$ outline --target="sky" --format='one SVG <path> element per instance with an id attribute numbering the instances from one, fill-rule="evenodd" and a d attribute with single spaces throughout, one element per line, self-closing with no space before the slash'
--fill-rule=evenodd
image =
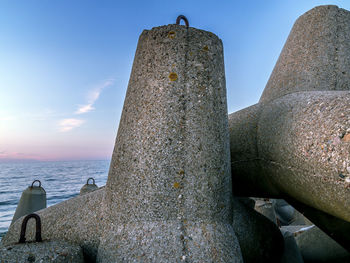
<path id="1" fill-rule="evenodd" d="M 188 18 L 190 26 L 213 32 L 222 39 L 224 47 L 225 68 L 228 108 L 229 113 L 236 111 L 257 103 L 266 84 L 295 20 L 305 12 L 318 5 L 332 4 L 350 10 L 350 1 L 292 0 L 280 0 L 194 1 L 186 0 L 170 1 L 164 0 L 152 1 L 62 0 L 58 1 L 38 0 L 0 0 L 0 160 L 81 160 L 110 159 L 113 149 L 128 82 L 139 35 L 145 29 L 174 23 L 178 15 L 183 14 Z"/>

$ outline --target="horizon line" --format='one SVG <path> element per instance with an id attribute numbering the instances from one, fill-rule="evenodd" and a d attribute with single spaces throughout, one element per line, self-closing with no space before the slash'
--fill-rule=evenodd
<path id="1" fill-rule="evenodd" d="M 73 159 L 32 159 L 8 158 L 0 158 L 0 163 L 5 163 L 24 162 L 59 162 L 78 161 L 109 161 L 112 159 L 110 158 L 91 158 Z"/>

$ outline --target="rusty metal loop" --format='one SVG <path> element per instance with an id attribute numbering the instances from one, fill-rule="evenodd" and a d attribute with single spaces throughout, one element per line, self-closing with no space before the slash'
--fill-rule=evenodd
<path id="1" fill-rule="evenodd" d="M 23 219 L 22 223 L 20 237 L 19 243 L 25 243 L 26 238 L 25 237 L 26 230 L 27 226 L 27 224 L 30 218 L 34 218 L 36 221 L 36 237 L 35 235 L 36 242 L 42 242 L 41 231 L 41 220 L 38 214 L 33 213 L 28 215 Z"/>
<path id="2" fill-rule="evenodd" d="M 31 186 L 32 189 L 34 187 L 34 183 L 37 182 L 39 182 L 39 186 L 37 187 L 41 187 L 41 181 L 39 180 L 34 180 Z"/>
<path id="3" fill-rule="evenodd" d="M 179 25 L 180 25 L 180 21 L 183 20 L 184 21 L 187 28 L 189 27 L 189 23 L 187 18 L 183 15 L 179 15 L 176 20 L 176 24 Z"/>
<path id="4" fill-rule="evenodd" d="M 87 179 L 87 183 L 86 184 L 88 185 L 90 180 L 94 181 L 93 182 L 93 185 L 95 185 L 95 181 L 94 178 L 91 177 Z"/>

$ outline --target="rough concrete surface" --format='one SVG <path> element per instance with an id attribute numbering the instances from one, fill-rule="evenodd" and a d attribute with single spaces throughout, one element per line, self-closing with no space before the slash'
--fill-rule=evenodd
<path id="1" fill-rule="evenodd" d="M 344 220 L 350 221 L 350 200 L 346 197 L 349 193 L 349 188 L 350 142 L 346 139 L 350 131 L 350 91 L 316 91 L 314 92 L 301 92 L 287 95 L 262 106 L 258 121 L 254 129 L 258 140 L 255 146 L 258 154 L 252 159 L 245 159 L 243 155 L 236 154 L 235 149 L 236 140 L 240 145 L 242 140 L 248 140 L 249 133 L 242 134 L 238 129 L 240 125 L 235 122 L 236 118 L 229 119 L 231 143 L 232 171 L 234 180 L 238 177 L 242 187 L 237 187 L 236 195 L 240 191 L 251 196 L 256 195 L 255 188 L 260 187 L 259 193 L 265 192 L 265 196 L 288 196 L 317 209 L 336 216 Z M 246 170 L 251 166 L 235 165 L 239 162 L 246 164 L 251 160 L 254 164 L 254 168 L 250 174 Z M 242 136 L 237 139 L 237 133 Z M 256 180 L 264 182 L 259 184 Z M 255 185 L 250 189 L 253 182 Z M 240 169 L 244 169 L 241 174 Z"/>
<path id="2" fill-rule="evenodd" d="M 45 240 L 66 240 L 74 244 L 78 244 L 83 248 L 84 256 L 93 260 L 96 258 L 97 250 L 99 243 L 100 229 L 103 223 L 103 218 L 100 211 L 102 200 L 103 202 L 104 188 L 91 193 L 76 197 L 58 204 L 36 212 L 41 217 L 42 225 L 42 238 Z M 8 232 L 2 240 L 2 245 L 12 245 L 18 243 L 23 216 L 10 226 L 10 227 Z M 35 240 L 35 221 L 29 219 L 26 234 L 26 240 L 30 241 Z"/>
<path id="3" fill-rule="evenodd" d="M 349 11 L 333 6 L 319 6 L 314 8 L 298 18 L 293 27 L 261 97 L 260 102 L 267 102 L 288 94 L 302 91 L 339 90 L 349 90 L 350 80 L 350 15 Z"/>
<path id="4" fill-rule="evenodd" d="M 24 263 L 28 262 L 39 263 L 85 263 L 83 256 L 82 250 L 80 246 L 65 242 L 61 241 L 45 241 L 39 242 L 21 244 L 17 244 L 11 245 L 4 247 L 0 247 L 0 262 L 3 263 L 15 263 L 13 262 Z"/>
<path id="5" fill-rule="evenodd" d="M 344 232 L 348 228 L 345 223 L 335 228 L 333 222 L 350 222 L 349 198 L 350 180 L 350 87 L 349 83 L 350 69 L 350 12 L 334 6 L 320 6 L 309 11 L 298 19 L 290 34 L 259 103 L 250 107 L 229 115 L 232 178 L 235 195 L 283 198 L 291 202 L 295 201 L 305 205 L 306 209 L 310 208 L 330 216 L 314 216 L 312 221 L 320 226 L 349 249 Z M 332 215 L 339 220 L 331 219 L 327 222 Z"/>
<path id="6" fill-rule="evenodd" d="M 242 262 L 240 247 L 232 226 L 232 192 L 225 80 L 222 41 L 212 33 L 177 25 L 170 25 L 144 31 L 140 37 L 120 123 L 106 188 L 83 195 L 38 212 L 42 219 L 43 231 L 43 238 L 65 239 L 82 246 L 85 255 L 90 261 L 105 262 Z M 8 244 L 17 240 L 20 224 L 14 223 L 2 242 Z M 28 229 L 33 235 L 33 225 Z"/>
<path id="7" fill-rule="evenodd" d="M 83 248 L 84 256 L 89 260 L 101 262 L 242 262 L 241 251 L 233 228 L 231 171 L 235 195 L 285 198 L 290 204 L 294 201 L 309 211 L 314 209 L 314 224 L 321 223 L 334 238 L 346 242 L 349 238 L 342 231 L 348 227 L 350 220 L 349 200 L 350 178 L 350 90 L 349 86 L 350 64 L 350 12 L 331 6 L 322 6 L 313 9 L 300 17 L 293 28 L 259 103 L 241 111 L 231 114 L 227 124 L 227 111 L 222 41 L 212 33 L 177 25 L 170 25 L 143 31 L 139 40 L 117 137 L 106 188 L 70 200 L 38 212 L 42 219 L 42 234 L 44 239 L 67 240 Z M 17 219 L 1 242 L 8 245 L 18 240 L 21 219 Z M 28 235 L 33 236 L 33 223 L 29 223 Z M 347 222 L 337 228 L 330 223 Z"/>
<path id="8" fill-rule="evenodd" d="M 231 225 L 232 219 L 232 201 L 226 95 L 222 41 L 218 37 L 209 32 L 177 25 L 168 25 L 144 31 L 140 37 L 127 92 L 107 182 L 103 213 L 108 223 L 104 225 L 98 256 L 98 262 L 140 261 L 146 262 L 241 262 L 241 255 L 238 243 Z"/>

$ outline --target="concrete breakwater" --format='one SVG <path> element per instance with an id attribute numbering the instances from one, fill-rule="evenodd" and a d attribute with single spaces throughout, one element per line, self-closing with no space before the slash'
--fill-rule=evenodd
<path id="1" fill-rule="evenodd" d="M 311 218 L 312 222 L 349 250 L 349 195 L 350 109 L 350 89 L 348 83 L 350 56 L 350 12 L 334 6 L 321 6 L 313 9 L 299 18 L 295 24 L 259 103 L 248 108 L 227 116 L 226 94 L 222 44 L 220 39 L 212 33 L 180 25 L 169 25 L 146 30 L 140 36 L 111 163 L 107 183 L 105 188 L 75 198 L 38 212 L 43 221 L 42 238 L 68 241 L 82 248 L 86 260 L 91 262 L 288 262 L 293 257 L 301 263 L 303 258 L 298 248 L 304 238 L 294 241 L 293 236 L 284 231 L 282 235 L 279 229 L 282 219 L 297 216 L 285 205 L 256 208 L 256 201 L 247 197 L 283 198 Z M 21 222 L 17 220 L 1 243 L 6 246 L 16 242 Z M 33 236 L 35 227 L 31 223 L 27 236 Z M 268 216 L 270 220 L 255 211 L 253 207 Z M 312 253 L 305 252 L 306 257 L 312 260 Z M 338 254 L 345 258 L 348 252 Z M 310 228 L 300 228 L 305 232 Z M 233 194 L 242 198 L 233 198 Z"/>
<path id="2" fill-rule="evenodd" d="M 0 183 L 1 187 L 0 196 L 0 240 L 5 235 L 10 225 L 23 190 L 27 189 L 35 179 L 39 179 L 47 192 L 47 206 L 52 206 L 79 195 L 79 190 L 89 177 L 94 177 L 99 186 L 106 184 L 110 160 L 92 160 L 90 161 L 74 161 L 28 162 L 4 162 L 0 163 Z"/>

